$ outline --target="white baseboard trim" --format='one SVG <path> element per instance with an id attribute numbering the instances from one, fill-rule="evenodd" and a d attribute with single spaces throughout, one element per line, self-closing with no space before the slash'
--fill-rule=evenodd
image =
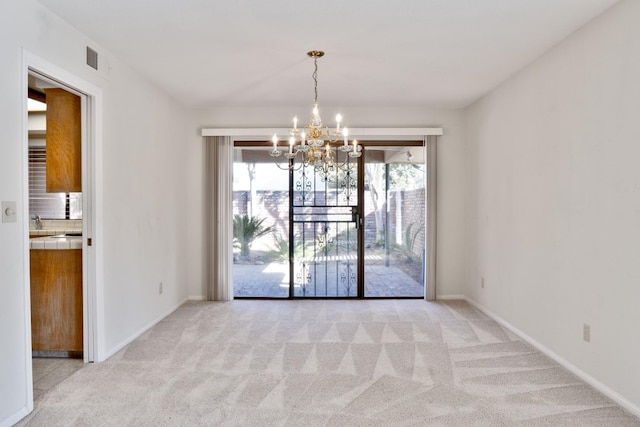
<path id="1" fill-rule="evenodd" d="M 202 301 L 206 300 L 206 297 L 201 295 L 193 295 L 187 297 L 187 300 L 192 301 Z"/>
<path id="2" fill-rule="evenodd" d="M 170 314 L 178 308 L 188 300 L 184 299 L 154 320 L 133 334 L 110 350 L 105 352 L 104 357 L 99 360 L 104 361 L 116 354 L 119 351 L 152 327 Z"/>
<path id="3" fill-rule="evenodd" d="M 555 361 L 581 379 L 612 400 L 640 419 L 640 407 L 634 404 L 624 397 L 570 362 L 526 334 L 469 297 L 462 297 L 468 302 L 476 308 L 494 320 Z"/>
<path id="4" fill-rule="evenodd" d="M 10 427 L 17 423 L 29 414 L 31 413 L 32 409 L 30 411 L 27 405 L 18 411 L 11 415 L 6 419 L 0 422 L 0 427 Z"/>
<path id="5" fill-rule="evenodd" d="M 465 300 L 465 296 L 463 295 L 456 295 L 452 294 L 450 295 L 444 294 L 446 295 L 436 295 L 436 300 Z"/>

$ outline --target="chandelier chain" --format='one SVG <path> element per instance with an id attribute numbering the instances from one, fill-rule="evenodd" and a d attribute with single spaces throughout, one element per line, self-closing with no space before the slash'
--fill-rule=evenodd
<path id="1" fill-rule="evenodd" d="M 317 57 L 314 57 L 314 67 L 315 65 L 314 71 L 312 75 L 314 82 L 314 89 L 315 95 L 314 102 L 318 103 L 317 102 L 318 97 L 317 80 L 317 72 L 318 68 L 317 63 Z"/>

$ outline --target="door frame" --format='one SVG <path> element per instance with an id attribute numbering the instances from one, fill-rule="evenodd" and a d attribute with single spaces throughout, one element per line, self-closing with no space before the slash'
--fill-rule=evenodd
<path id="1" fill-rule="evenodd" d="M 361 157 L 361 177 L 359 174 L 359 179 L 362 183 L 361 187 L 362 195 L 359 195 L 359 200 L 362 200 L 361 215 L 364 219 L 365 205 L 364 194 L 366 155 L 367 148 L 384 147 L 390 147 L 421 148 L 423 151 L 423 164 L 425 168 L 424 184 L 424 189 L 426 193 L 424 215 L 427 217 L 424 223 L 424 230 L 425 238 L 424 247 L 430 251 L 436 252 L 435 239 L 435 234 L 431 235 L 429 229 L 429 224 L 435 225 L 435 221 L 428 221 L 429 217 L 435 214 L 435 201 L 429 196 L 431 192 L 435 191 L 435 174 L 431 176 L 429 170 L 435 165 L 430 165 L 427 147 L 428 142 L 426 136 L 420 139 L 416 138 L 412 140 L 407 140 L 403 145 L 400 141 L 378 140 L 372 140 L 358 141 L 362 145 L 363 153 Z M 430 292 L 435 289 L 434 274 L 431 280 L 427 274 L 424 278 L 423 289 L 424 291 L 422 296 L 367 296 L 364 281 L 366 268 L 364 255 L 365 244 L 364 231 L 362 234 L 362 241 L 358 243 L 362 248 L 362 255 L 360 255 L 358 275 L 362 284 L 362 298 L 367 299 L 436 299 L 429 296 L 432 292 L 434 296 L 436 291 Z M 436 268 L 435 263 L 429 262 L 430 258 L 424 260 L 423 268 L 428 271 Z M 432 237 L 433 243 L 432 247 L 429 247 L 429 237 Z M 389 192 L 388 188 L 385 188 L 385 192 Z M 436 159 L 432 159 L 434 163 Z"/>
<path id="2" fill-rule="evenodd" d="M 443 129 L 436 127 L 425 127 L 421 128 L 350 128 L 350 135 L 359 140 L 376 141 L 383 143 L 387 141 L 411 141 L 420 140 L 424 142 L 423 150 L 427 168 L 427 174 L 425 174 L 427 194 L 426 225 L 426 247 L 429 252 L 427 267 L 429 273 L 425 275 L 425 300 L 435 300 L 437 284 L 436 266 L 437 248 L 437 138 L 443 135 Z M 234 142 L 264 141 L 265 148 L 272 144 L 268 142 L 274 134 L 288 134 L 289 128 L 271 128 L 201 128 L 201 135 L 206 148 L 208 144 L 216 144 L 216 137 L 223 137 L 232 148 L 224 154 L 226 158 L 216 159 L 225 163 L 224 171 L 232 170 Z M 208 276 L 212 276 L 214 271 L 222 280 L 210 281 L 208 286 L 215 289 L 214 295 L 222 295 L 221 300 L 233 300 L 233 282 L 231 266 L 227 263 L 210 260 L 206 266 Z M 217 224 L 209 212 L 206 221 L 209 228 L 206 236 L 207 246 L 218 244 L 227 248 L 228 253 L 232 253 L 232 238 L 228 233 L 229 224 Z M 227 218 L 232 218 L 233 199 L 231 186 L 226 189 L 226 198 L 218 201 Z M 207 182 L 216 182 L 217 172 L 206 169 Z M 207 192 L 206 206 L 211 206 L 211 192 Z M 218 239 L 226 236 L 225 242 L 219 242 Z"/>
<path id="3" fill-rule="evenodd" d="M 22 49 L 22 111 L 23 115 L 22 138 L 23 149 L 22 200 L 22 218 L 24 226 L 23 283 L 25 307 L 25 341 L 26 387 L 29 395 L 28 404 L 29 411 L 33 410 L 33 400 L 31 328 L 30 269 L 28 175 L 28 82 L 29 74 L 37 74 L 74 93 L 81 95 L 82 135 L 83 247 L 83 354 L 85 363 L 102 361 L 104 357 L 103 287 L 102 240 L 102 222 L 101 218 L 102 194 L 102 168 L 97 159 L 101 158 L 102 146 L 102 110 L 103 100 L 102 89 L 70 72 L 24 49 Z M 93 245 L 87 244 L 90 238 Z"/>

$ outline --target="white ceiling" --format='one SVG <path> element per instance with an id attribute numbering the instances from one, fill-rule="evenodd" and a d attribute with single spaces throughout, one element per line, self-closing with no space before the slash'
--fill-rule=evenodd
<path id="1" fill-rule="evenodd" d="M 313 61 L 306 56 L 307 50 L 325 50 L 326 56 L 319 60 L 319 101 L 321 105 L 459 108 L 465 107 L 619 0 L 230 0 L 37 0 L 186 105 L 198 108 L 231 106 L 252 107 L 307 105 L 313 100 Z"/>

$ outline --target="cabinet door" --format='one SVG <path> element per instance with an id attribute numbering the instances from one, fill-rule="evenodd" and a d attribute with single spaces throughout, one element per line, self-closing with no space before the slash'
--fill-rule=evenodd
<path id="1" fill-rule="evenodd" d="M 82 192 L 81 171 L 81 101 L 79 97 L 62 89 L 45 89 L 47 106 L 46 119 L 46 192 Z"/>
<path id="2" fill-rule="evenodd" d="M 77 353 L 83 351 L 82 262 L 82 250 L 43 250 L 35 249 L 30 251 L 31 297 L 32 350 L 41 352 L 54 351 L 73 352 Z"/>

